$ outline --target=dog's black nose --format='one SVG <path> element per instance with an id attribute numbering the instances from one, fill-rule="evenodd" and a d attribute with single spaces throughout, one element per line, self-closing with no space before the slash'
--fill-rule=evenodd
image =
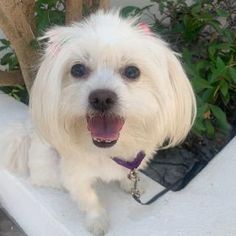
<path id="1" fill-rule="evenodd" d="M 109 110 L 116 104 L 117 100 L 117 94 L 110 90 L 101 89 L 100 89 L 93 91 L 89 96 L 89 102 L 92 108 L 98 111 L 103 112 Z"/>

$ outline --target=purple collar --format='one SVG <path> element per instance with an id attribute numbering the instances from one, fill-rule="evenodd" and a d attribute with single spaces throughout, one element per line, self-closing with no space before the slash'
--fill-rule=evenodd
<path id="1" fill-rule="evenodd" d="M 130 161 L 126 161 L 117 157 L 112 158 L 112 160 L 116 162 L 118 164 L 126 168 L 131 170 L 136 169 L 137 169 L 143 160 L 145 156 L 145 155 L 144 151 L 140 151 L 137 155 L 135 159 L 134 160 L 129 162 Z"/>

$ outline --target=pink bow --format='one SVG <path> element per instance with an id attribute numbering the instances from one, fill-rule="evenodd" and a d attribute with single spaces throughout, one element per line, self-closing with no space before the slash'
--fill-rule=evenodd
<path id="1" fill-rule="evenodd" d="M 138 24 L 138 27 L 143 31 L 148 34 L 152 33 L 150 28 L 148 24 L 144 22 L 142 22 Z"/>

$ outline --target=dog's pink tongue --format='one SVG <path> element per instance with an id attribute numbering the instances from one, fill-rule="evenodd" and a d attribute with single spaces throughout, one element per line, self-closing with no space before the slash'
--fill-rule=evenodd
<path id="1" fill-rule="evenodd" d="M 120 117 L 116 116 L 98 116 L 100 115 L 92 117 L 87 117 L 88 130 L 90 131 L 93 138 L 101 139 L 106 140 L 117 140 L 119 137 L 119 133 L 122 128 L 124 124 L 124 119 Z"/>

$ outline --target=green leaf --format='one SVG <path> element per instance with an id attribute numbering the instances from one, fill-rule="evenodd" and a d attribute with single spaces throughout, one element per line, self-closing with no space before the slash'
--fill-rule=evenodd
<path id="1" fill-rule="evenodd" d="M 228 29 L 224 29 L 223 33 L 224 35 L 227 39 L 227 41 L 234 42 L 235 40 L 235 32 L 232 30 Z"/>
<path id="2" fill-rule="evenodd" d="M 191 80 L 191 82 L 195 91 L 198 92 L 199 92 L 207 88 L 210 88 L 208 89 L 212 88 L 212 87 L 207 80 L 200 78 L 195 79 Z"/>
<path id="3" fill-rule="evenodd" d="M 229 12 L 223 9 L 220 8 L 216 10 L 217 15 L 221 17 L 227 17 L 231 14 Z"/>
<path id="4" fill-rule="evenodd" d="M 226 97 L 229 91 L 229 86 L 227 82 L 225 80 L 221 80 L 220 85 L 220 90 L 223 96 Z"/>
<path id="5" fill-rule="evenodd" d="M 212 73 L 211 80 L 211 84 L 213 81 L 213 83 L 221 78 L 218 77 L 225 75 L 226 71 L 227 73 L 227 68 L 223 60 L 218 56 L 217 57 L 215 67 L 213 65 L 211 68 Z"/>
<path id="6" fill-rule="evenodd" d="M 214 138 L 215 134 L 215 130 L 210 120 L 205 120 L 204 122 L 205 124 L 207 135 L 209 138 Z"/>
<path id="7" fill-rule="evenodd" d="M 50 11 L 49 15 L 50 21 L 50 25 L 55 25 L 55 24 L 59 25 L 63 25 L 65 22 L 65 14 L 63 12 L 57 11 Z"/>
<path id="8" fill-rule="evenodd" d="M 120 15 L 125 18 L 132 16 L 135 16 L 139 14 L 141 11 L 141 9 L 137 7 L 133 6 L 127 6 L 126 8 L 125 6 L 122 10 L 121 8 Z"/>
<path id="9" fill-rule="evenodd" d="M 221 43 L 217 44 L 217 48 L 223 50 L 225 52 L 229 52 L 230 49 L 231 51 L 232 47 L 232 43 L 231 45 L 228 41 L 227 43 Z"/>
<path id="10" fill-rule="evenodd" d="M 9 41 L 5 39 L 0 39 L 0 42 L 4 45 L 8 47 L 10 46 L 10 41 Z"/>
<path id="11" fill-rule="evenodd" d="M 199 14 L 199 13 L 201 9 L 201 4 L 195 4 L 192 6 L 191 13 L 194 15 Z"/>
<path id="12" fill-rule="evenodd" d="M 218 56 L 216 60 L 216 64 L 217 68 L 221 69 L 222 71 L 225 67 L 225 64 L 223 60 Z"/>
<path id="13" fill-rule="evenodd" d="M 229 70 L 230 75 L 234 83 L 236 83 L 236 68 L 230 67 Z"/>
<path id="14" fill-rule="evenodd" d="M 215 101 L 214 96 L 216 88 L 214 87 L 210 89 L 206 89 L 201 95 L 201 98 L 206 102 L 210 103 L 214 103 Z"/>
<path id="15" fill-rule="evenodd" d="M 13 54 L 10 59 L 9 64 L 9 70 L 14 70 L 19 69 L 19 63 L 15 54 Z"/>
<path id="16" fill-rule="evenodd" d="M 204 103 L 206 104 L 204 104 L 201 106 L 197 108 L 197 117 L 199 117 L 203 119 L 204 118 L 204 114 L 209 108 L 208 109 L 208 104 Z"/>
<path id="17" fill-rule="evenodd" d="M 4 50 L 8 48 L 7 46 L 1 46 L 0 49 L 0 51 Z"/>
<path id="18" fill-rule="evenodd" d="M 227 93 L 226 96 L 224 96 L 222 95 L 221 97 L 225 106 L 227 106 L 230 100 L 230 93 Z"/>
<path id="19" fill-rule="evenodd" d="M 195 121 L 193 128 L 193 131 L 196 133 L 201 134 L 206 131 L 206 128 L 203 123 L 203 119 L 201 119 L 197 118 Z"/>
<path id="20" fill-rule="evenodd" d="M 37 39 L 33 39 L 30 43 L 30 45 L 33 49 L 38 50 L 40 48 L 39 41 L 38 43 Z"/>
<path id="21" fill-rule="evenodd" d="M 214 44 L 212 44 L 208 47 L 208 51 L 210 58 L 212 58 L 213 59 L 215 55 L 217 48 L 218 47 Z"/>
<path id="22" fill-rule="evenodd" d="M 186 63 L 191 61 L 192 57 L 192 55 L 189 49 L 185 47 L 182 49 L 182 57 Z"/>
<path id="23" fill-rule="evenodd" d="M 198 79 L 200 79 L 205 78 L 205 74 L 207 70 L 208 70 L 210 65 L 209 66 L 209 61 L 205 60 L 201 59 L 203 60 L 200 60 L 194 64 L 195 70 L 199 76 L 198 75 Z"/>
<path id="24" fill-rule="evenodd" d="M 221 27 L 220 28 L 221 24 L 220 22 L 216 20 L 211 20 L 213 21 L 209 21 L 208 24 L 212 26 L 218 33 L 221 33 L 223 31 Z"/>
<path id="25" fill-rule="evenodd" d="M 220 127 L 226 130 L 230 129 L 229 128 L 229 125 L 226 118 L 226 114 L 222 110 L 221 108 L 215 105 L 210 105 L 210 108 L 213 114 L 216 119 L 217 122 Z"/>
<path id="26" fill-rule="evenodd" d="M 151 5 L 148 5 L 140 9 L 143 13 L 144 10 L 147 10 L 153 6 L 153 4 L 149 4 Z"/>
<path id="27" fill-rule="evenodd" d="M 8 52 L 10 53 L 6 53 L 1 59 L 1 63 L 2 65 L 6 65 L 10 63 L 11 57 L 13 54 L 12 52 Z"/>
<path id="28" fill-rule="evenodd" d="M 39 10 L 38 13 L 39 13 L 36 18 L 36 23 L 37 33 L 38 35 L 42 35 L 46 29 L 50 26 L 49 15 L 48 16 L 48 11 L 43 10 Z"/>

